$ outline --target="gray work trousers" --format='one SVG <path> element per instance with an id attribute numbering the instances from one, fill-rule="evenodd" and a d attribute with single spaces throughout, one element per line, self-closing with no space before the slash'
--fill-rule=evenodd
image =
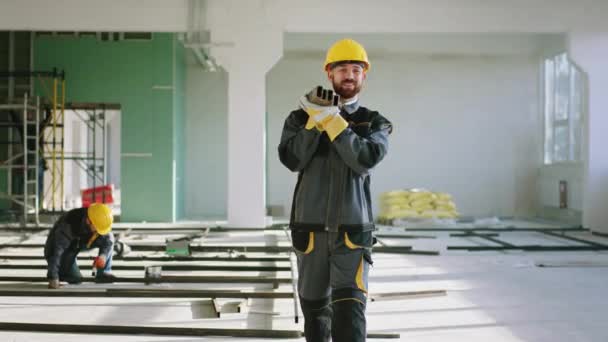
<path id="1" fill-rule="evenodd" d="M 365 342 L 366 330 L 365 308 L 367 299 L 369 267 L 372 263 L 371 250 L 373 243 L 372 232 L 316 232 L 292 231 L 292 242 L 298 261 L 298 292 L 305 321 L 305 332 L 306 340 L 318 342 L 329 341 L 330 335 L 334 342 Z"/>

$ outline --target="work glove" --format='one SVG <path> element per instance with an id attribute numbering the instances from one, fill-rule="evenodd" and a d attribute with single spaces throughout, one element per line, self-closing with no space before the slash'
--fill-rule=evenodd
<path id="1" fill-rule="evenodd" d="M 335 114 L 339 113 L 339 108 L 337 107 L 339 96 L 330 90 L 324 90 L 321 86 L 317 86 L 299 99 L 299 106 L 308 113 L 309 118 L 306 124 L 305 128 L 310 130 L 315 127 L 320 131 L 324 131 L 322 124 L 323 121 L 329 119 Z"/>
<path id="2" fill-rule="evenodd" d="M 102 269 L 105 267 L 106 263 L 106 258 L 104 255 L 100 255 L 96 257 L 95 256 L 93 263 L 93 267 L 98 269 Z"/>
<path id="3" fill-rule="evenodd" d="M 344 120 L 340 114 L 340 110 L 338 106 L 339 96 L 331 90 L 326 90 L 319 86 L 300 98 L 299 105 L 309 116 L 305 128 L 311 130 L 314 126 L 321 132 L 326 131 L 332 142 L 349 124 Z"/>
<path id="4" fill-rule="evenodd" d="M 324 89 L 320 86 L 317 86 L 311 90 L 311 91 L 304 95 L 306 101 L 314 105 L 321 107 L 338 107 L 339 101 L 339 95 L 335 94 L 332 90 L 328 89 Z M 304 107 L 301 107 L 305 110 L 308 110 Z"/>
<path id="5" fill-rule="evenodd" d="M 60 288 L 60 284 L 59 279 L 50 279 L 48 285 L 48 289 L 58 289 Z"/>

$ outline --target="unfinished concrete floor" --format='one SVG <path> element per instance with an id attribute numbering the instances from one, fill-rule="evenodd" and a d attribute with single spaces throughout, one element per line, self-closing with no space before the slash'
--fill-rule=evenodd
<path id="1" fill-rule="evenodd" d="M 441 289 L 447 290 L 447 296 L 370 302 L 368 306 L 368 331 L 378 333 L 399 333 L 402 341 L 433 342 L 470 342 L 475 341 L 509 342 L 608 341 L 608 331 L 604 322 L 608 309 L 608 300 L 604 293 L 608 282 L 608 252 L 484 252 L 446 251 L 448 245 L 479 245 L 488 243 L 469 238 L 453 238 L 447 233 L 416 232 L 407 234 L 434 235 L 436 239 L 381 239 L 388 245 L 412 245 L 417 250 L 440 250 L 440 256 L 374 254 L 374 267 L 371 273 L 371 295 L 379 293 Z M 247 313 L 224 313 L 220 318 L 204 318 L 202 299 L 174 298 L 59 298 L 37 297 L 0 297 L 0 322 L 13 322 L 230 328 L 273 329 L 295 330 L 303 328 L 302 323 L 294 324 L 293 300 L 288 299 L 252 299 Z M 204 243 L 265 244 L 287 244 L 284 232 L 210 234 Z M 223 341 L 227 340 L 268 341 L 264 339 L 221 337 L 195 337 L 100 335 L 86 335 L 87 341 Z M 15 332 L 2 331 L 0 341 L 82 341 L 83 335 L 73 334 Z M 562 244 L 573 245 L 578 244 L 531 232 L 501 233 L 501 239 L 514 243 Z M 147 286 L 155 288 L 227 288 L 221 284 L 159 284 Z M 3 283 L 0 288 L 45 289 L 45 283 Z M 0 270 L 1 275 L 21 275 L 44 276 L 44 270 Z M 84 284 L 74 288 L 144 287 L 144 284 L 118 284 L 110 285 Z M 577 232 L 569 235 L 608 244 L 608 239 L 594 236 L 587 232 Z M 272 290 L 271 285 L 260 284 L 240 285 L 231 284 L 231 288 Z M 289 272 L 249 272 L 254 275 L 290 276 Z M 116 270 L 117 274 L 142 276 L 141 272 Z M 28 237 L 27 242 L 41 242 L 44 234 Z M 291 291 L 291 284 L 282 284 L 277 291 Z M 539 262 L 559 266 L 570 266 L 541 268 L 536 266 Z M 1 250 L 2 254 L 23 253 L 23 250 Z M 383 231 L 389 233 L 404 233 L 392 227 Z M 218 272 L 198 271 L 195 274 L 218 274 Z M 32 248 L 26 254 L 42 253 Z M 393 341 L 397 339 L 373 339 L 372 341 Z M 4 242 L 15 238 L 3 237 Z M 10 260 L 11 264 L 25 262 Z M 282 261 L 275 265 L 289 264 Z"/>

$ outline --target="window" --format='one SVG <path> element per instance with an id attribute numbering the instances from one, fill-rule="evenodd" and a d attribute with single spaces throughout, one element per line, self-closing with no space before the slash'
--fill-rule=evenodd
<path id="1" fill-rule="evenodd" d="M 582 155 L 581 151 L 582 145 L 582 123 L 585 106 L 585 85 L 586 79 L 584 73 L 564 53 L 544 60 L 544 107 L 545 129 L 544 162 L 548 164 L 563 162 L 576 162 L 581 161 Z"/>

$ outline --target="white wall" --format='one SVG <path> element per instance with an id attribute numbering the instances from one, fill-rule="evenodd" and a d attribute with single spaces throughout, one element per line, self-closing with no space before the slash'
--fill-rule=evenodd
<path id="1" fill-rule="evenodd" d="M 539 169 L 540 205 L 547 207 L 560 208 L 559 198 L 559 181 L 567 181 L 567 188 L 568 208 L 573 210 L 582 211 L 583 207 L 583 184 L 584 169 L 582 163 L 562 163 L 564 164 L 544 165 Z"/>
<path id="2" fill-rule="evenodd" d="M 222 71 L 214 72 L 205 72 L 195 65 L 189 65 L 187 69 L 186 86 L 186 137 L 185 172 L 185 216 L 190 219 L 217 218 L 225 218 L 226 214 L 227 186 L 227 98 L 228 74 Z"/>
<path id="3" fill-rule="evenodd" d="M 608 228 L 606 224 L 608 217 L 607 209 L 608 197 L 608 141 L 608 114 L 608 98 L 604 92 L 608 87 L 608 67 L 606 63 L 608 59 L 608 26 L 602 31 L 584 31 L 572 32 L 569 36 L 569 50 L 571 58 L 588 73 L 589 81 L 589 93 L 588 116 L 585 121 L 585 141 L 583 145 L 585 159 L 584 168 L 583 226 L 608 235 Z"/>
<path id="4" fill-rule="evenodd" d="M 462 214 L 480 216 L 529 214 L 534 210 L 536 171 L 541 160 L 537 133 L 540 129 L 537 100 L 538 60 L 530 57 L 486 58 L 473 57 L 447 58 L 373 58 L 373 64 L 361 102 L 373 109 L 377 109 L 393 122 L 395 129 L 391 138 L 389 154 L 372 176 L 372 189 L 374 199 L 383 191 L 399 188 L 422 187 L 453 193 Z M 276 152 L 284 117 L 295 108 L 297 97 L 316 84 L 325 84 L 320 68 L 322 57 L 312 58 L 283 60 L 270 72 L 267 79 L 269 116 L 268 129 L 269 166 L 268 175 L 268 204 L 283 204 L 288 212 L 296 176 L 280 165 Z"/>
<path id="5" fill-rule="evenodd" d="M 396 124 L 389 155 L 377 170 L 372 181 L 375 199 L 381 191 L 405 187 L 424 187 L 453 193 L 462 213 L 466 215 L 530 215 L 535 212 L 538 201 L 538 175 L 541 164 L 542 129 L 538 103 L 539 58 L 527 55 L 539 53 L 527 41 L 520 50 L 514 47 L 510 56 L 492 56 L 489 49 L 469 49 L 466 55 L 452 49 L 444 49 L 444 54 L 432 49 L 426 58 L 418 48 L 414 57 L 402 52 L 388 57 L 372 56 L 372 67 L 362 101 L 372 108 L 380 110 Z M 187 119 L 186 214 L 187 218 L 226 217 L 226 108 L 227 78 L 225 73 L 205 73 L 194 65 L 188 68 L 187 95 Z M 288 214 L 295 177 L 278 162 L 276 150 L 285 116 L 294 109 L 297 98 L 306 90 L 317 84 L 325 84 L 325 76 L 321 71 L 324 45 L 320 44 L 319 51 L 299 52 L 287 43 L 291 50 L 267 75 L 268 112 L 267 131 L 267 205 L 282 205 Z M 330 42 L 334 37 L 324 38 Z"/>

